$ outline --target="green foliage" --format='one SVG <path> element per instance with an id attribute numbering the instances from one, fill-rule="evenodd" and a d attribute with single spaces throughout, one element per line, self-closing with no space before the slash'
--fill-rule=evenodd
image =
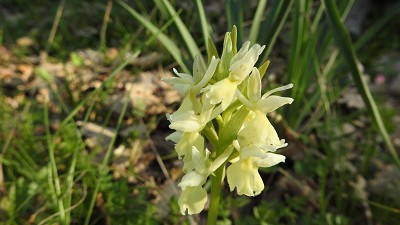
<path id="1" fill-rule="evenodd" d="M 140 119 L 145 118 L 144 110 L 139 107 L 119 115 L 119 123 L 111 115 L 111 110 L 104 109 L 100 103 L 108 99 L 116 73 L 126 67 L 138 54 L 138 49 L 144 52 L 155 51 L 162 56 L 162 63 L 176 62 L 184 71 L 190 72 L 194 56 L 206 48 L 209 62 L 222 46 L 217 36 L 237 25 L 237 40 L 239 44 L 246 40 L 267 45 L 260 62 L 266 62 L 259 68 L 267 68 L 269 58 L 274 66 L 274 57 L 282 57 L 286 66 L 276 80 L 270 81 L 268 71 L 264 77 L 268 88 L 278 86 L 277 82 L 295 84 L 290 94 L 295 100 L 292 106 L 280 112 L 285 123 L 300 135 L 295 145 L 306 149 L 302 159 L 292 161 L 288 158 L 285 171 L 263 170 L 263 178 L 268 179 L 271 174 L 286 176 L 294 187 L 298 184 L 313 186 L 314 203 L 300 193 L 286 193 L 278 200 L 266 200 L 263 196 L 254 201 L 244 197 L 223 199 L 219 213 L 219 224 L 301 224 L 365 224 L 364 211 L 365 203 L 371 210 L 373 223 L 394 224 L 399 220 L 399 202 L 384 190 L 378 195 L 368 196 L 368 202 L 359 199 L 350 184 L 360 175 L 371 182 L 381 161 L 387 164 L 393 163 L 396 153 L 390 145 L 389 134 L 396 128 L 393 119 L 399 111 L 382 107 L 385 99 L 379 99 L 376 104 L 358 66 L 358 59 L 374 66 L 377 53 L 396 47 L 395 41 L 395 27 L 400 10 L 400 4 L 395 2 L 381 18 L 377 18 L 361 36 L 350 38 L 342 23 L 354 1 L 273 0 L 269 1 L 260 0 L 255 9 L 241 0 L 225 1 L 225 14 L 206 15 L 205 1 L 196 0 L 186 5 L 178 1 L 119 1 L 112 8 L 105 41 L 106 46 L 124 47 L 128 51 L 134 49 L 133 57 L 118 65 L 97 90 L 73 97 L 68 91 L 68 84 L 62 89 L 52 89 L 53 75 L 44 67 L 34 68 L 34 74 L 42 79 L 50 89 L 52 98 L 63 112 L 56 116 L 42 104 L 33 99 L 15 107 L 7 103 L 4 96 L 17 96 L 22 90 L 6 88 L 4 79 L 0 79 L 0 162 L 4 175 L 4 184 L 0 184 L 0 221 L 10 224 L 99 224 L 107 222 L 111 224 L 190 224 L 189 217 L 181 217 L 176 199 L 170 202 L 171 213 L 162 221 L 156 218 L 157 208 L 149 201 L 148 188 L 129 184 L 125 178 L 113 180 L 110 153 L 116 141 L 116 135 L 106 150 L 98 147 L 88 152 L 75 119 L 87 122 L 93 110 L 102 110 L 102 126 L 121 127 L 121 120 L 128 115 Z M 61 1 L 50 1 L 5 0 L 1 7 L 7 13 L 0 13 L 0 44 L 11 46 L 14 54 L 20 59 L 47 48 L 49 53 L 71 61 L 76 67 L 84 67 L 84 60 L 71 50 L 81 48 L 98 48 L 100 44 L 100 31 L 107 2 L 66 0 L 53 42 L 47 41 Z M 345 111 L 337 101 L 354 82 L 368 108 Z M 35 41 L 32 47 L 14 46 L 16 39 L 27 35 Z M 343 127 L 350 124 L 357 129 L 349 133 L 343 133 Z M 222 29 L 217 23 L 222 16 L 227 19 Z M 232 113 L 232 120 L 242 118 L 240 111 Z M 222 145 L 232 141 L 234 136 L 221 141 Z M 385 153 L 386 148 L 392 150 L 392 157 Z M 227 127 L 219 131 L 231 130 L 239 127 Z M 351 71 L 352 80 L 344 76 Z M 99 153 L 104 153 L 99 163 Z M 164 56 L 167 51 L 172 57 Z M 372 126 L 374 120 L 378 129 Z M 159 41 L 165 50 L 155 40 Z"/>
<path id="2" fill-rule="evenodd" d="M 109 218 L 110 224 L 143 224 L 150 225 L 159 224 L 162 222 L 157 220 L 154 216 L 157 210 L 155 206 L 151 204 L 149 204 L 146 195 L 146 189 L 140 188 L 137 189 L 137 193 L 133 194 L 131 189 L 128 184 L 126 180 L 120 180 L 112 183 L 112 189 L 106 192 L 105 201 L 105 207 Z M 135 204 L 131 203 L 135 202 Z"/>
<path id="3" fill-rule="evenodd" d="M 333 35 L 339 47 L 342 52 L 344 59 L 350 71 L 351 71 L 352 77 L 365 103 L 370 114 L 372 119 L 377 127 L 378 131 L 379 132 L 397 164 L 400 166 L 400 160 L 396 151 L 388 134 L 377 106 L 368 87 L 361 71 L 358 65 L 358 60 L 348 32 L 339 17 L 337 8 L 335 2 L 331 0 L 324 1 L 326 9 L 326 13 L 331 26 L 333 31 Z"/>

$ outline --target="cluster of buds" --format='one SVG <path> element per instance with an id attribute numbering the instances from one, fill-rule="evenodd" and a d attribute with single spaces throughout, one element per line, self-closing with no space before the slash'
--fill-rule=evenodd
<path id="1" fill-rule="evenodd" d="M 185 174 L 178 186 L 183 190 L 178 202 L 182 214 L 196 214 L 202 211 L 207 201 L 207 192 L 203 187 L 207 180 L 219 167 L 228 165 L 225 173 L 231 191 L 235 190 L 240 195 L 254 196 L 260 194 L 264 188 L 264 184 L 258 171 L 259 167 L 269 167 L 285 161 L 285 156 L 276 153 L 277 149 L 287 146 L 284 139 L 280 139 L 274 128 L 267 118 L 267 114 L 286 104 L 292 104 L 293 98 L 271 95 L 276 92 L 292 88 L 292 84 L 271 90 L 262 95 L 261 80 L 268 66 L 269 60 L 256 69 L 255 64 L 265 47 L 257 44 L 250 47 L 250 42 L 245 42 L 238 52 L 236 46 L 236 35 L 235 31 L 226 33 L 221 57 L 215 55 L 209 58 L 208 66 L 204 65 L 201 56 L 197 56 L 194 61 L 192 75 L 178 72 L 174 69 L 175 77 L 164 80 L 171 85 L 184 97 L 182 103 L 178 110 L 167 117 L 170 122 L 169 127 L 175 131 L 165 139 L 174 141 L 178 158 L 183 160 Z M 206 139 L 210 143 L 211 149 L 206 148 L 205 143 Z"/>

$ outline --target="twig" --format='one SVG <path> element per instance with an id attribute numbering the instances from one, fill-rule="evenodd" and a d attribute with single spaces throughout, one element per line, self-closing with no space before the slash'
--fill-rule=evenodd
<path id="1" fill-rule="evenodd" d="M 106 47 L 106 34 L 107 26 L 110 20 L 110 15 L 112 7 L 113 1 L 114 0 L 108 0 L 107 3 L 106 9 L 105 13 L 101 30 L 100 35 L 100 46 L 101 50 L 105 49 Z"/>
<path id="2" fill-rule="evenodd" d="M 50 32 L 48 40 L 48 44 L 47 51 L 48 51 L 50 47 L 53 43 L 58 26 L 61 18 L 65 3 L 65 0 L 61 0 L 57 10 L 55 18 L 53 22 L 52 28 Z"/>
<path id="3" fill-rule="evenodd" d="M 147 133 L 149 132 L 144 132 L 146 133 L 146 137 L 149 141 L 150 147 L 153 152 L 160 167 L 164 176 L 168 179 L 172 179 L 171 178 L 167 169 L 166 168 L 165 164 L 164 164 L 162 159 L 156 148 L 154 143 L 150 137 L 151 136 Z M 142 119 L 140 119 L 140 122 L 143 127 L 146 127 L 146 125 Z"/>

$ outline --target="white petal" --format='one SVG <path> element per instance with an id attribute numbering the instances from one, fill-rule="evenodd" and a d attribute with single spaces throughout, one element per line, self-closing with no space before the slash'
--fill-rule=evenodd
<path id="1" fill-rule="evenodd" d="M 192 148 L 192 158 L 194 165 L 194 169 L 198 172 L 203 172 L 204 170 L 204 155 L 203 157 L 201 153 L 194 145 Z"/>
<path id="2" fill-rule="evenodd" d="M 246 41 L 242 46 L 237 54 L 233 57 L 231 61 L 231 65 L 235 64 L 237 61 L 241 60 L 248 51 L 250 45 L 250 41 Z"/>
<path id="3" fill-rule="evenodd" d="M 207 201 L 207 192 L 201 187 L 187 187 L 182 193 L 178 201 L 182 215 L 189 214 L 189 215 L 196 214 L 200 213 L 204 208 L 205 205 Z"/>
<path id="4" fill-rule="evenodd" d="M 269 130 L 268 129 L 267 130 L 269 121 L 268 123 L 266 116 L 262 114 L 259 112 L 253 114 L 256 116 L 251 120 L 245 123 L 245 127 L 238 133 L 238 137 L 237 139 L 239 143 L 242 148 L 247 146 L 264 144 L 265 141 L 268 135 Z"/>
<path id="5" fill-rule="evenodd" d="M 183 134 L 183 133 L 179 131 L 176 131 L 172 133 L 165 138 L 166 141 L 173 141 L 174 143 L 178 143 L 180 141 Z"/>
<path id="6" fill-rule="evenodd" d="M 281 139 L 279 145 L 277 142 L 276 145 L 268 144 L 264 144 L 259 146 L 265 151 L 268 152 L 274 152 L 278 149 L 285 147 L 289 144 L 287 143 L 285 143 L 285 139 Z"/>
<path id="7" fill-rule="evenodd" d="M 238 161 L 229 166 L 227 170 L 227 178 L 230 189 L 232 192 L 236 188 L 238 195 L 242 195 L 253 196 L 260 194 L 263 189 L 264 189 L 264 185 L 260 175 L 259 176 L 258 169 L 253 162 L 251 158 L 247 159 Z"/>
<path id="8" fill-rule="evenodd" d="M 266 132 L 266 137 L 264 141 L 265 144 L 269 144 L 275 146 L 280 146 L 281 144 L 281 142 L 275 129 L 269 121 L 267 117 L 265 115 L 264 117 L 265 119 L 264 128 Z"/>
<path id="9" fill-rule="evenodd" d="M 257 164 L 261 167 L 270 167 L 275 165 L 281 162 L 285 162 L 285 156 L 279 154 L 269 153 L 265 153 L 267 154 L 267 158 L 257 160 Z"/>
<path id="10" fill-rule="evenodd" d="M 179 77 L 184 80 L 189 81 L 192 83 L 194 83 L 193 81 L 193 77 L 191 75 L 184 73 L 180 73 L 174 68 L 173 67 L 173 72 Z"/>
<path id="11" fill-rule="evenodd" d="M 189 132 L 194 132 L 199 131 L 199 130 L 201 126 L 197 120 L 192 119 L 188 120 L 184 120 L 176 121 L 172 122 L 169 126 L 170 129 L 173 129 L 178 131 Z"/>
<path id="12" fill-rule="evenodd" d="M 208 66 L 207 70 L 204 75 L 200 82 L 193 88 L 198 91 L 203 88 L 207 84 L 214 74 L 218 64 L 220 60 L 215 58 L 214 56 L 213 56 L 209 66 Z"/>
<path id="13" fill-rule="evenodd" d="M 261 46 L 257 44 L 252 47 L 246 52 L 241 49 L 237 55 L 233 58 L 231 62 L 230 71 L 231 71 L 229 75 L 230 78 L 239 82 L 243 81 L 249 74 L 257 61 L 259 56 L 265 47 L 266 46 Z M 248 47 L 249 46 L 245 46 L 248 42 L 244 43 L 244 47 Z"/>
<path id="14" fill-rule="evenodd" d="M 192 114 L 194 114 L 194 108 L 194 104 L 191 98 L 190 99 L 190 95 L 186 95 L 183 99 L 181 104 L 179 108 L 171 115 L 170 114 L 170 118 L 172 116 L 172 118 L 176 116 L 174 115 L 190 112 L 188 111 L 193 112 Z M 170 119 L 168 120 L 172 121 Z M 172 120 L 174 120 L 173 118 Z"/>
<path id="15" fill-rule="evenodd" d="M 183 189 L 184 189 L 187 187 L 193 187 L 202 185 L 205 181 L 205 177 L 202 175 L 201 175 L 194 171 L 191 171 L 184 175 L 181 181 L 178 185 L 180 187 Z"/>
<path id="16" fill-rule="evenodd" d="M 251 146 L 246 147 L 240 150 L 240 156 L 242 159 L 246 159 L 252 157 L 262 158 L 266 158 L 267 156 L 267 155 L 260 147 L 255 145 L 251 145 Z"/>
<path id="17" fill-rule="evenodd" d="M 263 112 L 268 113 L 274 111 L 278 108 L 286 104 L 291 104 L 293 101 L 293 99 L 289 97 L 274 96 L 270 96 L 257 102 L 257 105 Z"/>
<path id="18" fill-rule="evenodd" d="M 248 80 L 247 89 L 247 95 L 250 101 L 256 102 L 257 101 L 261 98 L 261 81 L 260 74 L 257 68 L 254 67 L 250 76 Z"/>
<path id="19" fill-rule="evenodd" d="M 192 132 L 190 133 L 184 133 L 182 136 L 181 140 L 175 145 L 175 149 L 178 154 L 179 158 L 180 157 L 189 153 L 191 154 L 192 150 L 193 145 L 194 146 L 199 149 L 203 149 L 204 147 L 204 138 L 197 132 Z M 191 156 L 188 160 L 192 160 Z"/>
<path id="20" fill-rule="evenodd" d="M 194 132 L 198 131 L 201 125 L 198 120 L 198 117 L 194 115 L 194 113 L 190 111 L 185 112 L 182 112 L 179 110 L 169 116 L 171 123 L 169 126 L 169 128 L 185 132 Z"/>
<path id="21" fill-rule="evenodd" d="M 235 94 L 238 83 L 236 82 L 231 81 L 231 80 L 227 78 L 218 82 L 211 86 L 210 90 L 206 93 L 206 96 L 210 99 L 210 103 L 212 104 L 216 104 L 221 103 L 222 107 L 223 111 L 224 110 L 229 106 L 233 99 Z"/>

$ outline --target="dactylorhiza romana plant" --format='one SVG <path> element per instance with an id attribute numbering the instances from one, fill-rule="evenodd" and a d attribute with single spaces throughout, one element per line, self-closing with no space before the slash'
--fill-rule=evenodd
<path id="1" fill-rule="evenodd" d="M 236 46 L 236 34 L 235 29 L 225 34 L 222 56 L 211 56 L 206 67 L 199 55 L 194 61 L 192 75 L 178 72 L 174 69 L 176 77 L 164 79 L 183 95 L 183 101 L 177 111 L 167 116 L 170 123 L 169 127 L 175 131 L 165 139 L 173 141 L 179 158 L 183 160 L 185 174 L 178 185 L 183 190 L 178 202 L 182 214 L 198 214 L 204 209 L 208 196 L 207 192 L 203 187 L 209 177 L 213 177 L 211 191 L 211 198 L 219 198 L 220 190 L 213 190 L 213 186 L 221 189 L 221 183 L 226 175 L 230 189 L 240 195 L 254 196 L 260 194 L 264 188 L 264 184 L 258 171 L 259 167 L 269 167 L 285 161 L 285 156 L 276 153 L 277 149 L 287 146 L 284 139 L 280 139 L 276 131 L 267 118 L 267 114 L 286 104 L 292 104 L 293 98 L 271 95 L 276 92 L 292 88 L 292 84 L 271 90 L 262 95 L 261 90 L 261 79 L 267 69 L 269 61 L 265 62 L 260 68 L 256 68 L 255 64 L 265 47 L 257 44 L 250 47 L 250 42 L 245 42 L 238 52 Z M 218 201 L 210 199 L 210 210 L 218 211 Z M 205 147 L 206 139 L 210 143 L 211 149 Z"/>

